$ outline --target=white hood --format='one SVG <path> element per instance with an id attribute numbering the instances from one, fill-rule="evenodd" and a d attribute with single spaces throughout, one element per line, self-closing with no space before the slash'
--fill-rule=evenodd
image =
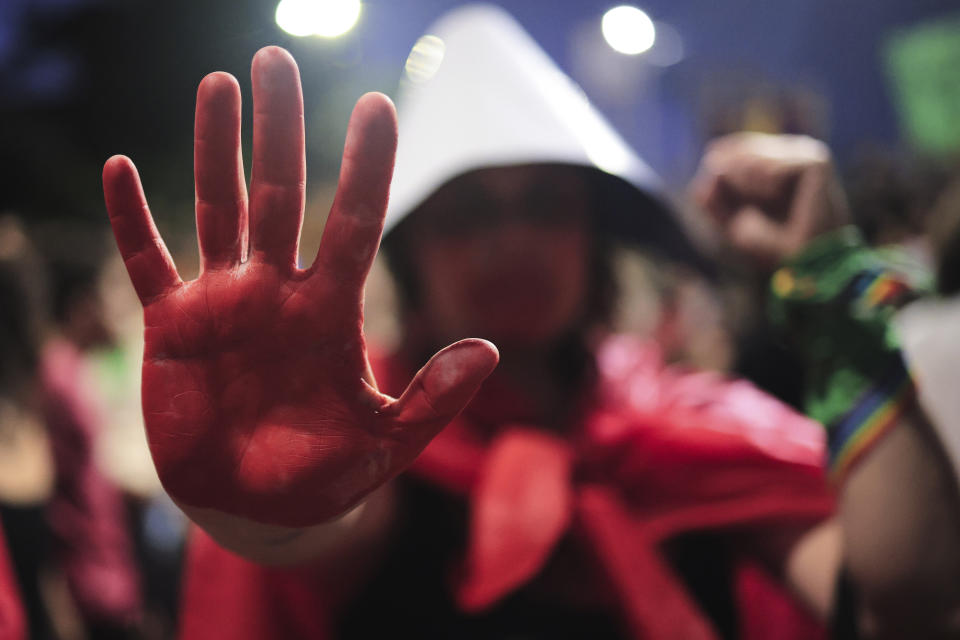
<path id="1" fill-rule="evenodd" d="M 537 163 L 559 163 L 593 167 L 623 179 L 656 205 L 636 214 L 661 217 L 647 222 L 647 232 L 669 228 L 672 244 L 685 244 L 678 219 L 669 210 L 659 180 L 647 164 L 643 162 L 590 103 L 582 91 L 550 59 L 513 18 L 497 6 L 478 4 L 455 9 L 434 23 L 412 49 L 397 101 L 399 117 L 399 146 L 385 226 L 387 232 L 440 187 L 453 178 L 476 168 Z M 648 238 L 662 245 L 663 238 Z"/>

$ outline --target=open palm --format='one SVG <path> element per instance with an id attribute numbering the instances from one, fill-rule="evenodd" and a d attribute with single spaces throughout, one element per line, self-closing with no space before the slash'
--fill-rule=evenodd
<path id="1" fill-rule="evenodd" d="M 350 121 L 337 193 L 314 265 L 300 270 L 296 263 L 305 187 L 303 111 L 298 69 L 287 51 L 270 46 L 253 58 L 254 148 L 249 200 L 240 155 L 240 90 L 235 78 L 222 72 L 207 76 L 198 90 L 195 137 L 196 210 L 202 267 L 198 280 L 182 282 L 154 226 L 133 163 L 122 155 L 111 158 L 103 169 L 106 203 L 117 242 L 145 311 L 146 343 L 143 371 L 143 405 L 150 449 L 166 490 L 182 505 L 213 510 L 267 524 L 300 527 L 321 523 L 341 514 L 406 467 L 440 429 L 463 408 L 498 361 L 495 347 L 481 340 L 466 340 L 447 347 L 431 359 L 397 400 L 379 393 L 369 367 L 362 331 L 364 282 L 379 245 L 396 143 L 396 118 L 391 102 L 378 93 L 360 99 Z"/>

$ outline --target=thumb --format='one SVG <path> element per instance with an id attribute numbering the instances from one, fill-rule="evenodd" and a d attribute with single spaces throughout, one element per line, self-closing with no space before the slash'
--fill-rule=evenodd
<path id="1" fill-rule="evenodd" d="M 497 365 L 500 357 L 496 348 L 491 342 L 479 339 L 466 339 L 453 344 L 440 351 L 419 371 L 401 396 L 382 411 L 388 416 L 392 416 L 391 435 L 421 449 L 435 435 L 462 411 L 475 394 L 481 384 Z"/>

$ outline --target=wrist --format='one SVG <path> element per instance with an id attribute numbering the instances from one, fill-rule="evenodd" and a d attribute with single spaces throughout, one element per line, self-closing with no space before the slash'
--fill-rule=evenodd
<path id="1" fill-rule="evenodd" d="M 824 260 L 829 261 L 837 258 L 853 250 L 860 250 L 866 248 L 865 242 L 858 228 L 852 225 L 842 225 L 818 234 L 783 260 L 783 266 L 806 267 L 811 267 Z"/>
<path id="2" fill-rule="evenodd" d="M 289 565 L 307 562 L 323 554 L 332 542 L 346 535 L 362 516 L 365 508 L 364 502 L 337 518 L 328 522 L 304 527 L 286 527 L 261 523 L 212 509 L 200 508 L 177 503 L 179 507 L 191 521 L 202 529 L 222 547 L 258 564 L 271 565 Z"/>
<path id="3" fill-rule="evenodd" d="M 834 298 L 851 278 L 868 266 L 867 248 L 858 229 L 852 226 L 844 226 L 818 236 L 801 249 L 784 260 L 773 273 L 770 282 L 771 293 L 776 301 L 802 301 L 813 303 Z"/>
<path id="4" fill-rule="evenodd" d="M 916 297 L 923 284 L 922 274 L 902 258 L 867 247 L 854 227 L 843 227 L 819 237 L 775 272 L 770 281 L 770 312 L 773 321 L 793 344 L 805 363 L 807 382 L 805 406 L 808 414 L 825 425 L 829 436 L 831 471 L 837 481 L 895 424 L 896 417 L 913 401 L 913 385 L 899 351 L 899 342 L 892 322 L 893 316 L 902 305 Z"/>

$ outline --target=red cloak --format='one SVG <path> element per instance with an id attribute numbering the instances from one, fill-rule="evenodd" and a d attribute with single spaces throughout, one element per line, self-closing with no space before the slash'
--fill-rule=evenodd
<path id="1" fill-rule="evenodd" d="M 823 471 L 825 438 L 821 427 L 745 382 L 726 380 L 714 374 L 684 372 L 664 366 L 656 346 L 619 336 L 605 342 L 597 353 L 598 380 L 579 429 L 564 438 L 524 425 L 503 425 L 491 439 L 483 437 L 464 417 L 456 420 L 430 444 L 410 471 L 470 501 L 470 528 L 456 600 L 464 612 L 481 611 L 537 575 L 564 532 L 576 528 L 593 552 L 613 586 L 624 621 L 633 636 L 648 640 L 716 638 L 716 633 L 660 552 L 661 544 L 683 533 L 735 528 L 762 531 L 778 526 L 807 527 L 831 514 L 835 505 Z M 325 596 L 313 568 L 279 569 L 258 566 L 221 549 L 201 531 L 195 531 L 189 549 L 181 628 L 182 640 L 333 637 L 334 598 Z M 744 561 L 736 574 L 742 638 L 792 640 L 822 636 L 822 630 L 797 608 L 777 584 L 754 565 Z M 390 380 L 402 380 L 387 362 L 376 371 L 382 387 L 391 391 Z"/>

